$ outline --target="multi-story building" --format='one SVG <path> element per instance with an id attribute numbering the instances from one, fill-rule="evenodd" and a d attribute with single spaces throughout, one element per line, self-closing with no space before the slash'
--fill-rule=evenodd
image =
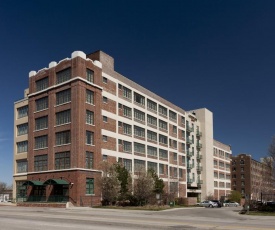
<path id="1" fill-rule="evenodd" d="M 264 162 L 260 162 L 253 159 L 251 155 L 245 154 L 239 154 L 239 155 L 232 157 L 232 167 L 231 171 L 232 175 L 232 189 L 240 192 L 245 198 L 253 200 L 261 200 L 261 194 L 269 194 L 274 193 L 274 183 L 272 175 L 272 169 Z"/>
<path id="2" fill-rule="evenodd" d="M 225 148 L 227 153 L 232 154 L 226 145 L 213 141 L 213 117 L 212 112 L 204 108 L 188 112 L 146 89 L 118 73 L 114 69 L 114 59 L 100 50 L 88 55 L 80 51 L 72 52 L 71 58 L 67 58 L 58 62 L 51 62 L 48 68 L 41 69 L 37 72 L 33 71 L 29 72 L 29 91 L 23 100 L 15 103 L 15 134 L 14 179 L 15 197 L 38 201 L 65 201 L 69 200 L 76 205 L 82 205 L 92 202 L 100 202 L 100 190 L 96 182 L 101 177 L 100 163 L 104 160 L 112 162 L 121 162 L 133 175 L 141 168 L 153 168 L 165 182 L 167 192 L 175 192 L 178 197 L 197 197 L 202 199 L 209 194 L 224 195 L 226 188 L 214 186 L 214 158 L 221 159 L 225 166 L 216 170 L 224 173 L 225 179 L 221 178 L 219 183 L 226 182 L 226 166 L 228 162 L 227 155 L 213 156 L 213 146 L 221 150 Z M 21 138 L 21 125 L 26 128 Z M 27 111 L 24 116 L 19 115 L 22 111 Z M 26 168 L 21 169 L 21 160 Z"/>

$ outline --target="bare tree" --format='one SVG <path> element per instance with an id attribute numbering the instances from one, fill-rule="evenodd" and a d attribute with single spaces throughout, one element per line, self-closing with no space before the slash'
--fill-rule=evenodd
<path id="1" fill-rule="evenodd" d="M 0 182 L 0 193 L 2 193 L 6 191 L 7 190 L 13 189 L 12 188 L 12 186 L 7 186 L 7 183 L 3 182 Z"/>

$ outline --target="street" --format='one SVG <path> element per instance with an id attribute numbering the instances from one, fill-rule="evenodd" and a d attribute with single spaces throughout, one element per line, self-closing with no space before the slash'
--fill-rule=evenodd
<path id="1" fill-rule="evenodd" d="M 11 206 L 4 206 L 0 205 L 0 230 L 20 230 L 24 229 L 41 230 L 48 230 L 53 229 L 57 230 L 74 229 L 100 230 L 111 229 L 181 229 L 185 230 L 194 229 L 200 230 L 201 229 L 254 229 L 252 230 L 274 229 L 275 221 L 275 217 L 268 217 L 239 215 L 238 212 L 241 208 L 230 207 L 222 208 L 185 208 L 162 211 L 137 211 L 89 208 L 72 208 L 68 209 L 50 208 L 31 208 Z"/>

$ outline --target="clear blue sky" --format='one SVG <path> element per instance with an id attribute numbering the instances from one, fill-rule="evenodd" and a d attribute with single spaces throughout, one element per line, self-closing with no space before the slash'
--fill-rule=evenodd
<path id="1" fill-rule="evenodd" d="M 52 61 L 57 61 L 70 56 L 73 51 L 78 50 L 88 53 L 101 49 L 115 58 L 115 69 L 120 73 L 175 104 L 187 110 L 205 107 L 214 112 L 214 138 L 232 146 L 233 154 L 250 153 L 256 160 L 267 154 L 267 149 L 272 137 L 275 133 L 275 106 L 274 102 L 275 70 L 275 1 L 232 0 L 228 1 L 213 0 L 197 1 L 132 0 L 128 1 L 33 1 L 0 1 L 0 70 L 1 82 L 0 86 L 1 102 L 0 125 L 0 181 L 12 183 L 13 134 L 13 102 L 22 98 L 24 89 L 28 87 L 28 73 L 32 70 L 36 71 L 47 66 Z"/>

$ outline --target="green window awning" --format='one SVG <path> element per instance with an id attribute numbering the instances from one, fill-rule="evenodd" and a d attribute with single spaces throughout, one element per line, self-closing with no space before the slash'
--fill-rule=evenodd
<path id="1" fill-rule="evenodd" d="M 43 183 L 45 184 L 43 185 L 67 185 L 70 183 L 66 181 L 67 180 L 59 179 L 49 179 Z"/>
<path id="2" fill-rule="evenodd" d="M 26 185 L 31 186 L 42 186 L 45 184 L 41 181 L 40 181 L 31 180 L 27 181 L 22 184 L 24 186 L 28 186 Z"/>

